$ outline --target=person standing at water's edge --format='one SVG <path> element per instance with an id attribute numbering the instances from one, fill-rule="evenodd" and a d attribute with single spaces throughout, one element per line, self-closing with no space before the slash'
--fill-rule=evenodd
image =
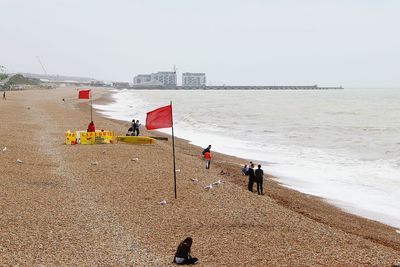
<path id="1" fill-rule="evenodd" d="M 205 160 L 206 165 L 206 169 L 209 169 L 210 168 L 211 156 L 211 145 L 207 145 L 209 146 L 203 150 L 202 153 L 203 156 Z"/>
<path id="2" fill-rule="evenodd" d="M 3 96 L 3 100 L 6 100 L 6 91 L 4 89 Z"/>
<path id="3" fill-rule="evenodd" d="M 257 186 L 257 191 L 258 195 L 264 195 L 263 190 L 263 170 L 261 169 L 261 165 L 258 165 L 258 169 L 255 170 L 255 179 Z"/>
<path id="4" fill-rule="evenodd" d="M 210 169 L 211 157 L 211 152 L 209 151 L 205 153 L 204 152 L 204 157 L 205 161 L 206 169 Z"/>
<path id="5" fill-rule="evenodd" d="M 255 177 L 254 168 L 254 164 L 251 164 L 246 173 L 247 176 L 249 176 L 248 185 L 248 190 L 251 192 L 253 192 L 253 189 Z"/>
<path id="6" fill-rule="evenodd" d="M 211 148 L 211 145 L 207 145 L 209 146 L 202 151 L 202 155 L 203 155 L 207 152 L 210 152 Z"/>

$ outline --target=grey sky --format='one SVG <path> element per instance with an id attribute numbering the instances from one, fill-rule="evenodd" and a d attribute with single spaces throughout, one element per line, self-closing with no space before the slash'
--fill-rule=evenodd
<path id="1" fill-rule="evenodd" d="M 306 84 L 357 86 L 400 86 L 400 1 L 378 0 L 311 1 L 287 0 L 266 1 L 248 0 L 144 0 L 140 1 L 126 0 L 105 1 L 101 0 L 44 0 L 40 1 L 0 0 L 0 65 L 6 65 L 10 71 L 17 71 L 43 73 L 35 56 L 40 57 L 48 73 L 84 76 L 108 80 L 131 81 L 134 74 L 171 70 L 175 63 L 179 74 L 183 72 L 206 72 L 208 80 L 215 84 L 240 85 Z"/>

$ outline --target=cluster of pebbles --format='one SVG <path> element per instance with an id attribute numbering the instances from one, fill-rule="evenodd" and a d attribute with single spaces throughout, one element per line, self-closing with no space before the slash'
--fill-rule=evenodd
<path id="1" fill-rule="evenodd" d="M 135 145 L 120 143 L 111 145 L 67 146 L 63 144 L 63 134 L 66 129 L 82 129 L 86 128 L 89 109 L 86 104 L 62 103 L 61 98 L 73 98 L 77 92 L 72 87 L 54 90 L 10 92 L 6 105 L 2 104 L 0 136 L 0 147 L 8 147 L 0 155 L 0 260 L 3 265 L 42 266 L 170 266 L 177 246 L 187 235 L 193 238 L 192 254 L 200 259 L 199 266 L 395 266 L 400 259 L 400 235 L 392 228 L 345 213 L 325 203 L 282 187 L 271 179 L 266 179 L 265 196 L 259 196 L 246 191 L 246 177 L 241 175 L 238 163 L 247 161 L 214 153 L 211 170 L 205 170 L 200 154 L 201 149 L 190 145 L 184 140 L 176 140 L 177 182 L 177 200 L 174 196 L 171 142 L 159 141 L 154 145 Z M 97 127 L 123 133 L 130 124 L 102 118 L 95 114 L 94 119 Z M 221 169 L 229 170 L 230 176 L 218 176 Z M 76 104 L 80 109 L 71 108 Z M 32 109 L 24 109 L 28 104 Z"/>

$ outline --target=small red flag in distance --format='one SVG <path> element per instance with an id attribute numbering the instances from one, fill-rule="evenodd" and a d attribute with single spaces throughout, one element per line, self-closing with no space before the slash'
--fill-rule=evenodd
<path id="1" fill-rule="evenodd" d="M 172 127 L 172 106 L 168 105 L 149 112 L 147 113 L 146 120 L 146 129 L 148 130 L 152 130 L 162 128 L 167 128 Z"/>
<path id="2" fill-rule="evenodd" d="M 90 91 L 91 90 L 80 90 L 79 93 L 78 98 L 81 99 L 89 99 Z"/>

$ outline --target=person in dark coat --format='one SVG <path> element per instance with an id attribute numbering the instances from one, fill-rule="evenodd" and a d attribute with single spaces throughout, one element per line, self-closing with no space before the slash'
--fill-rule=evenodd
<path id="1" fill-rule="evenodd" d="M 263 170 L 261 169 L 261 165 L 258 165 L 258 169 L 255 170 L 255 180 L 257 185 L 257 189 L 258 195 L 264 195 L 263 192 Z"/>
<path id="2" fill-rule="evenodd" d="M 133 118 L 131 127 L 132 129 L 132 134 L 130 135 L 135 136 L 137 125 L 135 119 L 134 120 Z"/>
<path id="3" fill-rule="evenodd" d="M 253 165 L 252 163 L 246 172 L 246 175 L 249 176 L 248 185 L 248 190 L 251 192 L 253 192 L 253 187 L 255 179 L 254 167 L 254 163 Z"/>
<path id="4" fill-rule="evenodd" d="M 140 130 L 139 132 L 140 128 L 141 123 L 140 125 L 139 120 L 136 120 L 136 126 L 135 130 L 136 132 L 136 136 L 139 136 Z"/>
<path id="5" fill-rule="evenodd" d="M 191 246 L 193 241 L 191 237 L 187 237 L 185 240 L 180 243 L 175 254 L 173 262 L 178 264 L 181 265 L 190 264 L 194 264 L 199 260 L 196 258 L 191 257 Z"/>

